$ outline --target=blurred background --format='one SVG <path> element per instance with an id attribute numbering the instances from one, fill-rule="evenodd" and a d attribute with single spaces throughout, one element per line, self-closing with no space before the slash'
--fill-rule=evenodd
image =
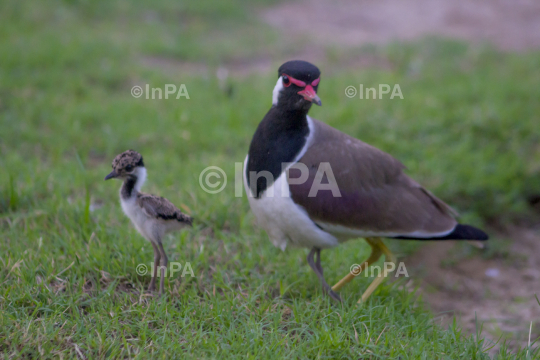
<path id="1" fill-rule="evenodd" d="M 0 3 L 0 229 L 0 257 L 4 268 L 0 281 L 20 302 L 17 309 L 38 300 L 23 300 L 24 288 L 33 289 L 37 274 L 57 273 L 77 258 L 78 279 L 99 278 L 99 269 L 140 281 L 131 265 L 150 257 L 151 250 L 122 217 L 117 201 L 117 185 L 102 182 L 115 155 L 131 147 L 142 153 L 149 172 L 147 191 L 163 195 L 200 220 L 195 234 L 182 235 L 175 246 L 200 260 L 199 272 L 211 266 L 228 266 L 236 282 L 255 276 L 242 270 L 264 259 L 260 274 L 272 279 L 311 280 L 306 288 L 318 286 L 306 273 L 290 274 L 282 264 L 301 267 L 305 254 L 297 249 L 285 256 L 272 248 L 263 232 L 255 226 L 246 199 L 234 197 L 234 163 L 244 160 L 254 130 L 270 106 L 278 68 L 286 60 L 301 59 L 315 63 L 323 72 L 319 93 L 324 106 L 312 110 L 310 115 L 391 154 L 407 165 L 407 173 L 459 211 L 462 222 L 485 228 L 492 236 L 487 249 L 480 250 L 467 244 L 390 243 L 406 264 L 412 279 L 401 286 L 417 290 L 438 321 L 447 322 L 455 314 L 466 331 L 474 334 L 479 320 L 491 338 L 508 337 L 517 346 L 526 345 L 532 320 L 532 339 L 540 336 L 540 304 L 535 297 L 540 290 L 540 2 L 532 0 L 437 0 L 291 1 L 255 0 L 200 1 L 5 0 Z M 328 274 L 336 279 L 361 257 L 358 241 L 326 255 Z M 230 179 L 225 190 L 215 196 L 202 191 L 198 181 L 201 171 L 212 164 L 223 168 Z M 363 99 L 345 96 L 346 87 L 399 85 L 404 98 Z M 134 86 L 166 89 L 164 84 L 185 85 L 190 98 L 150 99 L 130 95 Z M 201 256 L 203 245 L 218 252 L 229 243 L 238 265 L 224 265 L 226 260 L 212 255 Z M 94 249 L 89 245 L 96 236 L 104 245 Z M 198 287 L 212 289 L 211 281 Z"/>

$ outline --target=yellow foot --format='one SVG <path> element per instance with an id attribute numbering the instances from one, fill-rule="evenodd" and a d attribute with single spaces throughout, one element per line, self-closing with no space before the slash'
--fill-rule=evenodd
<path id="1" fill-rule="evenodd" d="M 358 303 L 365 302 L 374 291 L 383 281 L 393 269 L 395 269 L 396 258 L 390 250 L 385 245 L 380 238 L 367 238 L 365 239 L 372 248 L 372 252 L 369 258 L 358 267 L 352 268 L 350 273 L 348 274 L 336 284 L 332 288 L 332 290 L 337 291 L 341 289 L 345 285 L 351 281 L 370 265 L 378 260 L 383 253 L 385 256 L 386 263 L 393 263 L 392 270 L 389 270 L 387 266 L 384 266 L 384 270 L 378 276 L 368 287 L 358 301 Z"/>

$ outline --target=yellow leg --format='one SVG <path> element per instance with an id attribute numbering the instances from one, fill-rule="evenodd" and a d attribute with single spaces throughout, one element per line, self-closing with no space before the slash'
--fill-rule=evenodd
<path id="1" fill-rule="evenodd" d="M 377 241 L 381 242 L 379 238 L 365 238 L 366 242 L 371 246 L 372 252 L 370 256 L 366 261 L 361 264 L 359 268 L 355 268 L 354 271 L 348 274 L 332 287 L 332 291 L 339 291 L 343 286 L 347 284 L 351 281 L 363 271 L 371 264 L 375 262 L 379 259 L 382 254 L 382 251 L 377 244 Z"/>
<path id="2" fill-rule="evenodd" d="M 351 281 L 370 265 L 378 260 L 383 253 L 387 262 L 393 263 L 395 268 L 396 259 L 392 252 L 387 248 L 380 238 L 367 238 L 365 239 L 372 248 L 372 252 L 369 258 L 361 264 L 359 268 L 354 269 L 355 271 L 348 274 L 332 287 L 332 291 L 338 291 L 345 285 Z M 383 281 L 391 271 L 386 268 L 385 266 L 383 271 L 368 287 L 358 301 L 358 303 L 365 302 L 374 291 Z"/>
<path id="3" fill-rule="evenodd" d="M 382 273 L 373 281 L 365 291 L 362 296 L 358 301 L 358 303 L 365 302 L 377 287 L 381 283 L 382 283 L 389 273 L 395 269 L 396 258 L 390 250 L 385 245 L 380 238 L 375 238 L 371 240 L 373 240 L 378 249 L 384 253 L 386 262 L 394 263 L 393 269 L 389 270 L 386 266 L 383 267 L 384 269 Z"/>

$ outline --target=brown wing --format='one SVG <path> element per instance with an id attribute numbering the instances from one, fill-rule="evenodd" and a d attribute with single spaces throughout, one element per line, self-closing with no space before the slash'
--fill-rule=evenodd
<path id="1" fill-rule="evenodd" d="M 309 179 L 302 185 L 290 185 L 291 195 L 294 202 L 304 207 L 312 219 L 325 223 L 344 226 L 358 230 L 405 235 L 417 232 L 428 234 L 434 234 L 452 230 L 456 225 L 452 209 L 403 173 L 404 166 L 397 160 L 380 150 L 347 135 L 319 121 L 313 120 L 314 128 L 313 141 L 304 155 L 299 161 L 309 168 Z M 316 196 L 308 196 L 320 164 L 325 162 L 329 163 L 341 196 L 337 197 L 329 190 L 320 190 Z M 290 178 L 299 177 L 291 171 Z M 329 183 L 324 177 L 322 183 Z"/>
<path id="2" fill-rule="evenodd" d="M 166 220 L 176 220 L 180 222 L 184 222 L 191 225 L 193 219 L 189 216 L 183 213 L 169 201 L 165 198 L 147 194 L 140 193 L 137 198 L 137 203 L 143 210 L 149 216 Z"/>

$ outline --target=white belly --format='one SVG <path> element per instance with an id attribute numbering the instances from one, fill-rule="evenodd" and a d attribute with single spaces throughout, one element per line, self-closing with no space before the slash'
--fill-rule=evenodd
<path id="1" fill-rule="evenodd" d="M 126 199 L 121 199 L 121 203 L 123 211 L 130 219 L 139 233 L 149 241 L 156 243 L 161 241 L 161 240 L 165 234 L 177 228 L 176 221 L 164 221 L 148 216 L 136 203 L 136 198 L 134 195 L 132 198 Z"/>
<path id="2" fill-rule="evenodd" d="M 248 157 L 246 157 L 244 164 L 244 170 L 243 175 L 245 188 L 248 198 L 250 206 L 258 221 L 258 223 L 268 234 L 273 244 L 283 250 L 286 248 L 289 243 L 293 246 L 310 248 L 314 247 L 323 248 L 328 248 L 333 247 L 339 244 L 338 239 L 332 235 L 320 229 L 309 217 L 306 211 L 300 206 L 294 203 L 290 195 L 289 186 L 284 175 L 280 176 L 258 199 L 254 198 L 248 186 L 245 170 L 246 169 Z"/>

